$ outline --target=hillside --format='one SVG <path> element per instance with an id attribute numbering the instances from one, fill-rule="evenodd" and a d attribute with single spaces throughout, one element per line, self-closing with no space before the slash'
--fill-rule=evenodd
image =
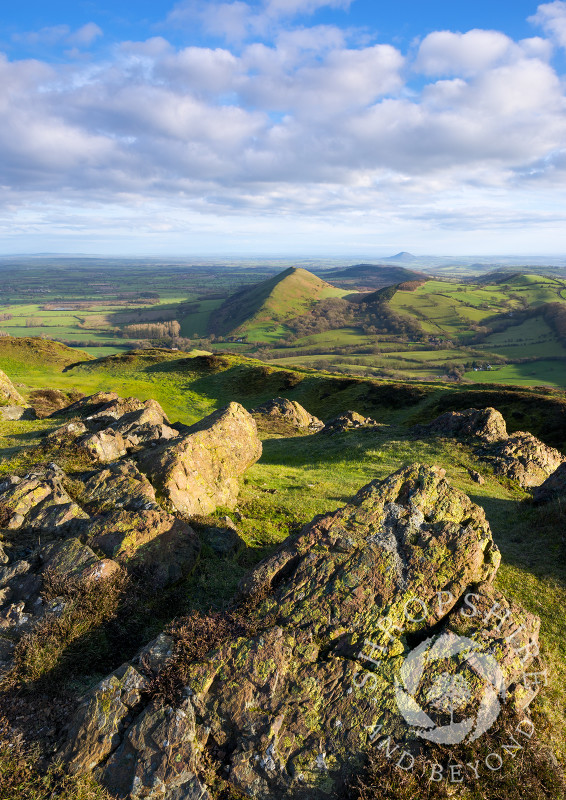
<path id="1" fill-rule="evenodd" d="M 392 266 L 380 264 L 359 264 L 348 268 L 328 273 L 328 277 L 335 285 L 346 288 L 356 289 L 360 291 L 370 291 L 409 281 L 420 280 L 428 280 L 428 276 L 421 272 L 399 266 Z"/>
<path id="2" fill-rule="evenodd" d="M 38 337 L 20 337 L 0 336 L 0 361 L 5 364 L 7 370 L 16 375 L 45 372 L 53 370 L 62 371 L 71 365 L 79 362 L 91 360 L 93 356 L 79 349 L 72 348 L 58 342 Z"/>
<path id="3" fill-rule="evenodd" d="M 249 339 L 276 334 L 280 325 L 287 320 L 308 312 L 317 300 L 334 296 L 339 297 L 345 293 L 304 269 L 291 267 L 274 277 L 245 288 L 228 298 L 212 316 L 209 323 L 211 332 L 219 335 L 233 335 L 246 334 Z"/>
<path id="4" fill-rule="evenodd" d="M 179 796 L 179 775 L 212 799 L 371 800 L 400 800 L 417 797 L 432 763 L 482 763 L 481 795 L 470 778 L 452 797 L 469 800 L 557 800 L 564 795 L 566 679 L 565 640 L 564 497 L 532 503 L 547 474 L 557 477 L 566 447 L 566 402 L 563 392 L 479 386 L 364 380 L 279 368 L 237 356 L 200 355 L 149 348 L 84 362 L 64 371 L 45 360 L 43 388 L 94 393 L 44 419 L 23 418 L 0 427 L 0 579 L 0 745 L 1 796 L 39 800 L 151 796 L 157 773 L 163 798 Z M 476 739 L 446 746 L 414 737 L 410 722 L 392 700 L 399 669 L 423 652 L 424 642 L 455 634 L 493 649 L 507 687 L 500 714 Z M 415 597 L 426 602 L 431 615 L 415 623 L 392 617 L 404 631 L 363 692 L 356 677 L 368 667 L 359 654 L 364 640 Z M 351 410 L 324 430 L 285 425 L 257 406 L 274 397 L 286 397 L 326 422 Z M 526 693 L 508 640 L 522 623 L 525 638 L 517 642 L 529 674 L 548 670 L 548 684 Z M 382 750 L 390 732 L 395 743 L 415 755 L 415 771 L 400 772 Z M 525 750 L 514 760 L 501 748 L 523 719 L 533 720 L 536 733 L 519 739 Z M 472 585 L 481 618 L 462 621 L 459 602 Z M 467 669 L 447 654 L 430 680 Z M 275 763 L 293 764 L 295 769 L 266 771 L 255 757 L 268 749 Z M 495 749 L 505 757 L 505 769 L 494 778 L 484 761 Z M 494 603 L 511 611 L 512 618 L 500 628 L 487 616 Z M 387 726 L 373 747 L 359 719 L 373 731 L 376 722 Z M 320 737 L 326 744 L 324 782 L 320 784 Z M 21 375 L 25 397 L 39 378 Z M 476 677 L 471 679 L 474 715 L 480 698 Z M 539 640 L 542 657 L 531 661 Z M 529 716 L 519 709 L 528 700 Z"/>

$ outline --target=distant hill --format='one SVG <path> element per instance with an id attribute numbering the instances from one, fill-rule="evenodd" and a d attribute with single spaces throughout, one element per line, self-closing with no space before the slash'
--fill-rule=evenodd
<path id="1" fill-rule="evenodd" d="M 363 263 L 328 274 L 333 283 L 338 286 L 361 290 L 375 290 L 409 281 L 420 280 L 427 280 L 428 276 L 422 272 L 399 266 L 394 266 L 379 264 L 367 264 Z"/>
<path id="2" fill-rule="evenodd" d="M 210 323 L 210 331 L 216 335 L 243 334 L 253 329 L 264 329 L 282 324 L 287 320 L 307 313 L 316 301 L 329 297 L 341 297 L 344 292 L 304 269 L 292 267 L 271 278 L 243 289 L 228 298 L 214 314 Z"/>
<path id="3" fill-rule="evenodd" d="M 412 263 L 420 261 L 419 257 L 415 256 L 409 252 L 405 251 L 402 251 L 392 256 L 386 257 L 383 260 L 387 262 L 393 262 Z"/>

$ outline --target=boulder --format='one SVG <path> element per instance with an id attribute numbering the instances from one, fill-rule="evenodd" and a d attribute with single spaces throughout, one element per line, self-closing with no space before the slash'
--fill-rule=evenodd
<path id="1" fill-rule="evenodd" d="M 227 407 L 215 412 L 190 428 L 184 435 L 159 445 L 155 449 L 142 451 L 139 457 L 139 465 L 162 496 L 178 511 L 187 515 L 205 515 L 214 511 L 217 506 L 233 507 L 239 491 L 239 476 L 261 457 L 262 448 L 254 419 L 242 406 L 231 402 Z"/>
<path id="2" fill-rule="evenodd" d="M 421 755 L 430 741 L 473 741 L 491 726 L 505 701 L 520 710 L 535 692 L 520 683 L 525 668 L 537 653 L 538 619 L 504 598 L 491 584 L 500 560 L 482 509 L 446 481 L 442 470 L 413 464 L 382 481 L 370 482 L 345 508 L 316 518 L 299 534 L 287 540 L 242 582 L 239 597 L 248 603 L 249 634 L 223 642 L 202 659 L 186 665 L 184 697 L 176 704 L 162 706 L 149 697 L 131 718 L 121 702 L 117 677 L 98 686 L 75 715 L 65 754 L 73 770 L 92 767 L 110 791 L 122 799 L 158 796 L 166 800 L 209 797 L 202 754 L 220 752 L 222 775 L 245 795 L 266 800 L 336 800 L 343 797 L 344 779 L 356 769 L 369 747 L 388 747 Z M 454 724 L 446 725 L 445 699 L 452 700 L 457 689 L 462 698 Z M 100 709 L 119 709 L 112 721 Z"/>
<path id="3" fill-rule="evenodd" d="M 109 512 L 121 508 L 133 511 L 154 507 L 156 503 L 155 491 L 145 475 L 140 472 L 131 460 L 111 464 L 106 468 L 91 475 L 84 480 L 84 492 L 80 500 L 86 508 L 99 513 Z"/>
<path id="4" fill-rule="evenodd" d="M 46 440 L 50 445 L 61 446 L 67 444 L 82 436 L 87 433 L 87 428 L 82 421 L 70 421 L 47 434 Z"/>
<path id="5" fill-rule="evenodd" d="M 442 415 L 428 425 L 415 426 L 414 432 L 421 435 L 430 435 L 447 436 L 467 441 L 475 447 L 476 455 L 491 465 L 496 474 L 502 475 L 517 481 L 524 487 L 538 486 L 566 459 L 559 451 L 544 444 L 530 433 L 520 432 L 508 435 L 504 418 L 498 411 L 492 408 L 478 409 L 471 408 L 461 412 L 449 412 Z"/>
<path id="6" fill-rule="evenodd" d="M 566 459 L 559 451 L 546 445 L 531 434 L 523 432 L 517 432 L 503 440 L 496 442 L 482 450 L 481 457 L 491 464 L 495 472 L 517 481 L 524 487 L 536 487 L 543 483 Z"/>
<path id="7" fill-rule="evenodd" d="M 482 409 L 469 408 L 463 411 L 448 412 L 443 414 L 427 425 L 415 426 L 414 431 L 422 435 L 433 435 L 463 439 L 476 439 L 486 443 L 500 441 L 507 438 L 506 423 L 501 413 L 492 407 Z"/>
<path id="8" fill-rule="evenodd" d="M 89 526 L 87 533 L 89 544 L 117 562 L 131 568 L 143 566 L 151 571 L 153 580 L 157 586 L 165 586 L 178 581 L 189 574 L 197 562 L 201 547 L 199 538 L 188 524 L 159 509 L 135 511 L 118 510 L 104 517 L 98 518 Z"/>
<path id="9" fill-rule="evenodd" d="M 19 406 L 26 407 L 27 404 L 23 397 L 18 392 L 9 378 L 1 369 L 0 372 L 0 406 Z"/>
<path id="10" fill-rule="evenodd" d="M 316 417 L 312 415 L 296 401 L 294 401 L 281 397 L 277 397 L 268 401 L 253 409 L 251 413 L 260 418 L 265 417 L 283 421 L 291 427 L 302 429 L 310 429 L 315 430 L 323 427 L 324 423 Z"/>
<path id="11" fill-rule="evenodd" d="M 29 409 L 23 406 L 11 405 L 7 405 L 3 406 L 0 406 L 0 420 L 9 421 L 16 421 L 28 416 L 29 412 Z"/>
<path id="12" fill-rule="evenodd" d="M 351 429 L 366 427 L 376 427 L 378 423 L 370 417 L 364 417 L 356 412 L 352 411 L 347 411 L 329 420 L 324 426 L 321 432 L 326 434 L 342 432 Z"/>
<path id="13" fill-rule="evenodd" d="M 535 488 L 533 495 L 534 501 L 538 503 L 546 502 L 557 497 L 562 497 L 566 495 L 566 462 L 563 462 L 541 485 Z"/>

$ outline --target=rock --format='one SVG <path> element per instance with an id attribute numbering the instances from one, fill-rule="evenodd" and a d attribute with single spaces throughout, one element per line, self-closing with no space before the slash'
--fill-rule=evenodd
<path id="1" fill-rule="evenodd" d="M 77 446 L 86 452 L 92 460 L 102 463 L 110 462 L 116 460 L 126 454 L 126 445 L 121 434 L 110 428 L 106 429 L 96 433 L 89 434 L 77 440 Z"/>
<path id="2" fill-rule="evenodd" d="M 558 450 L 548 446 L 529 433 L 518 432 L 513 434 L 504 440 L 496 442 L 482 450 L 481 457 L 492 465 L 495 472 L 517 481 L 524 487 L 532 487 L 541 485 L 566 459 Z"/>
<path id="3" fill-rule="evenodd" d="M 19 406 L 26 407 L 27 403 L 26 402 L 16 389 L 6 374 L 0 369 L 0 406 Z"/>
<path id="4" fill-rule="evenodd" d="M 205 515 L 214 511 L 217 506 L 233 507 L 239 491 L 239 476 L 261 457 L 262 448 L 254 419 L 242 406 L 231 402 L 227 407 L 215 412 L 190 428 L 187 434 L 157 446 L 154 450 L 142 451 L 139 457 L 139 466 L 148 476 L 151 482 L 176 510 L 187 515 Z"/>
<path id="5" fill-rule="evenodd" d="M 489 407 L 484 409 L 471 408 L 460 412 L 446 412 L 427 425 L 415 426 L 413 430 L 417 433 L 424 435 L 434 435 L 464 439 L 478 439 L 486 443 L 494 442 L 506 439 L 507 435 L 506 423 L 500 412 L 493 408 Z"/>
<path id="6" fill-rule="evenodd" d="M 90 525 L 87 534 L 90 545 L 102 551 L 105 555 L 130 568 L 142 565 L 151 570 L 153 579 L 156 585 L 163 586 L 173 583 L 187 576 L 196 564 L 200 550 L 200 541 L 191 527 L 185 522 L 159 509 L 160 510 L 143 510 L 135 512 L 122 510 L 116 511 L 105 517 L 97 519 Z"/>
<path id="7" fill-rule="evenodd" d="M 84 493 L 81 499 L 86 508 L 99 513 L 104 513 L 121 508 L 134 511 L 156 505 L 155 492 L 150 482 L 137 468 L 134 462 L 128 460 L 112 464 L 108 468 L 95 473 L 86 479 L 84 483 Z"/>
<path id="8" fill-rule="evenodd" d="M 66 444 L 73 441 L 79 437 L 87 433 L 87 427 L 81 421 L 71 421 L 58 428 L 51 432 L 46 436 L 46 440 L 50 443 L 60 445 Z"/>
<path id="9" fill-rule="evenodd" d="M 564 461 L 543 483 L 534 490 L 533 498 L 535 502 L 539 503 L 546 502 L 556 497 L 560 497 L 566 495 L 566 464 Z"/>
<path id="10" fill-rule="evenodd" d="M 446 727 L 434 703 L 452 695 L 443 685 L 468 691 L 462 724 L 447 735 L 478 736 L 492 724 L 506 697 L 519 710 L 533 693 L 520 685 L 524 669 L 537 653 L 538 619 L 506 599 L 491 586 L 500 558 L 483 511 L 447 482 L 441 470 L 412 464 L 384 480 L 367 484 L 345 508 L 316 518 L 297 535 L 288 539 L 241 583 L 240 598 L 265 598 L 245 612 L 252 633 L 221 643 L 203 659 L 188 665 L 184 699 L 175 707 L 149 702 L 130 722 L 124 709 L 111 721 L 99 708 L 120 708 L 117 689 L 101 684 L 76 714 L 69 739 L 71 766 L 93 767 L 109 790 L 124 798 L 161 797 L 165 800 L 207 797 L 201 753 L 221 750 L 225 777 L 245 795 L 266 800 L 335 800 L 343 796 L 344 777 L 356 770 L 367 748 L 385 745 L 391 736 L 394 747 L 416 753 L 446 734 Z"/>
<path id="11" fill-rule="evenodd" d="M 39 555 L 43 565 L 43 571 L 48 570 L 62 577 L 71 577 L 79 579 L 85 577 L 99 577 L 103 574 L 109 574 L 115 570 L 101 564 L 101 560 L 96 555 L 90 547 L 83 545 L 78 538 L 72 538 L 62 542 L 53 542 L 41 548 Z"/>
<path id="12" fill-rule="evenodd" d="M 251 413 L 259 417 L 269 417 L 282 420 L 290 426 L 299 429 L 310 429 L 315 430 L 323 427 L 324 423 L 316 417 L 312 415 L 296 401 L 292 401 L 282 397 L 277 397 L 253 409 Z"/>
<path id="13" fill-rule="evenodd" d="M 108 391 L 100 391 L 92 395 L 84 397 L 77 401 L 67 406 L 64 410 L 65 414 L 76 414 L 80 416 L 92 415 L 105 406 L 120 399 L 116 392 Z M 57 411 L 51 416 L 56 416 L 61 412 Z"/>
<path id="14" fill-rule="evenodd" d="M 55 464 L 48 468 L 28 473 L 23 479 L 16 476 L 10 476 L 0 483 L 0 504 L 3 520 L 1 524 L 8 529 L 29 528 L 51 531 L 81 520 L 85 520 L 89 518 L 66 492 L 61 482 L 64 474 Z"/>
<path id="15" fill-rule="evenodd" d="M 377 426 L 378 423 L 370 417 L 364 417 L 356 412 L 352 411 L 347 411 L 329 420 L 324 426 L 321 432 L 326 434 L 331 433 L 336 433 L 345 431 L 354 428 L 370 427 Z"/>
<path id="16" fill-rule="evenodd" d="M 0 672 L 11 662 L 15 646 L 13 642 L 9 639 L 0 636 Z"/>
<path id="17" fill-rule="evenodd" d="M 89 422 L 94 421 L 101 422 L 106 426 L 128 414 L 143 409 L 144 405 L 140 400 L 134 397 L 123 398 L 116 396 L 108 402 L 103 404 L 85 418 Z"/>
<path id="18" fill-rule="evenodd" d="M 147 683 L 146 679 L 130 665 L 124 665 L 102 681 L 85 696 L 70 727 L 69 743 L 62 752 L 62 756 L 68 764 L 69 772 L 76 773 L 84 770 L 90 771 L 119 746 L 121 733 L 131 713 L 140 704 L 141 694 Z"/>
<path id="19" fill-rule="evenodd" d="M 0 566 L 8 564 L 10 560 L 9 553 L 9 549 L 8 545 L 0 540 Z"/>
<path id="20" fill-rule="evenodd" d="M 9 405 L 0 406 L 0 420 L 9 421 L 16 421 L 28 415 L 29 411 L 30 410 L 23 406 Z"/>
<path id="21" fill-rule="evenodd" d="M 472 408 L 461 412 L 449 412 L 442 415 L 428 425 L 415 426 L 413 432 L 424 435 L 452 436 L 459 439 L 470 441 L 475 447 L 477 456 L 490 464 L 496 473 L 517 481 L 524 487 L 538 486 L 566 459 L 559 451 L 544 444 L 530 433 L 517 432 L 508 436 L 505 421 L 501 414 L 493 408 L 479 409 Z"/>
<path id="22" fill-rule="evenodd" d="M 480 485 L 484 485 L 485 484 L 485 480 L 482 476 L 478 471 L 471 468 L 468 468 L 468 472 L 470 476 L 471 479 L 475 482 Z"/>
<path id="23" fill-rule="evenodd" d="M 173 654 L 174 650 L 174 639 L 167 634 L 161 633 L 151 642 L 140 650 L 134 660 L 134 665 L 143 667 L 144 671 L 148 671 L 156 675 L 166 664 Z"/>

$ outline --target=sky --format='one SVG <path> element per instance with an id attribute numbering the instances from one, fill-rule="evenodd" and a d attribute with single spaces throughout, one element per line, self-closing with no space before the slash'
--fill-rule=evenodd
<path id="1" fill-rule="evenodd" d="M 498 254 L 566 256 L 566 2 L 533 3 L 522 0 L 479 0 L 466 4 L 431 0 L 233 0 L 227 2 L 142 0 L 28 0 L 4 5 L 0 19 L 0 254 L 50 252 L 119 255 L 355 257 L 389 255 L 401 250 L 440 255 Z"/>

